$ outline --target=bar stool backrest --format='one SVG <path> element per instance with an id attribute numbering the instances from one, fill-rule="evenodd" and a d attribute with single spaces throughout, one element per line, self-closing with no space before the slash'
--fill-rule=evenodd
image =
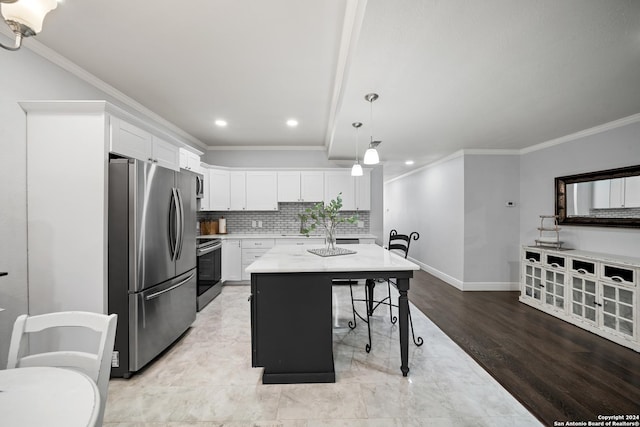
<path id="1" fill-rule="evenodd" d="M 398 234 L 396 230 L 392 229 L 390 232 L 388 250 L 392 250 L 399 254 L 405 258 L 407 258 L 409 251 L 411 240 L 419 240 L 419 232 L 412 232 L 408 235 L 402 234 Z"/>

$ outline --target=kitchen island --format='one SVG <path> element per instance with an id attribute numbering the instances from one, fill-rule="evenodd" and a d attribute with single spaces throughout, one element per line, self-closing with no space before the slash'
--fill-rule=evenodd
<path id="1" fill-rule="evenodd" d="M 287 246 L 275 246 L 246 268 L 251 275 L 251 301 L 252 367 L 264 367 L 263 384 L 287 383 L 335 382 L 332 344 L 332 279 L 396 278 L 398 287 L 399 327 L 401 358 L 401 371 L 404 377 L 408 374 L 408 300 L 409 280 L 419 267 L 415 264 L 374 244 L 345 245 L 344 249 L 355 250 L 354 254 L 326 257 L 322 257 L 308 252 L 309 247 Z"/>

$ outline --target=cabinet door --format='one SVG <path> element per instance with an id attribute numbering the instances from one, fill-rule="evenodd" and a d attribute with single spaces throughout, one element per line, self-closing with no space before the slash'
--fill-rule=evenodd
<path id="1" fill-rule="evenodd" d="M 640 207 L 640 176 L 634 176 L 632 177 L 625 178 L 625 207 L 629 208 L 634 207 Z"/>
<path id="2" fill-rule="evenodd" d="M 278 202 L 297 202 L 301 201 L 301 173 L 297 171 L 282 171 L 277 173 Z"/>
<path id="3" fill-rule="evenodd" d="M 209 189 L 210 185 L 209 174 L 209 168 L 202 168 L 201 172 L 203 176 L 204 188 L 203 195 L 200 199 L 200 206 L 199 210 L 205 211 L 210 209 L 210 202 Z"/>
<path id="4" fill-rule="evenodd" d="M 534 299 L 538 301 L 542 301 L 542 269 L 540 266 L 528 264 L 525 264 L 523 268 L 524 284 L 524 296 Z"/>
<path id="5" fill-rule="evenodd" d="M 242 267 L 240 239 L 223 239 L 222 254 L 222 280 L 224 281 L 228 280 L 233 281 L 238 281 L 242 279 L 241 265 Z"/>
<path id="6" fill-rule="evenodd" d="M 596 283 L 595 279 L 575 276 L 571 276 L 571 315 L 596 326 L 598 320 L 597 315 L 597 307 L 596 302 L 597 297 L 596 288 Z"/>
<path id="7" fill-rule="evenodd" d="M 145 161 L 152 161 L 152 138 L 151 134 L 118 118 L 112 116 L 110 119 L 110 151 L 125 156 Z"/>
<path id="8" fill-rule="evenodd" d="M 362 176 L 358 177 L 351 177 L 355 180 L 356 198 L 357 203 L 356 206 L 356 210 L 362 210 L 367 211 L 371 209 L 371 170 L 367 170 L 365 169 Z"/>
<path id="9" fill-rule="evenodd" d="M 609 208 L 617 208 L 624 207 L 624 178 L 610 179 L 610 197 L 609 202 L 610 200 Z"/>
<path id="10" fill-rule="evenodd" d="M 338 194 L 342 193 L 341 196 L 343 205 L 342 210 L 352 211 L 356 209 L 355 190 L 354 182 L 350 174 L 350 171 L 328 171 L 324 173 L 324 202 L 327 203 L 337 198 Z"/>
<path id="11" fill-rule="evenodd" d="M 544 303 L 557 310 L 565 311 L 565 302 L 566 298 L 565 293 L 565 279 L 566 275 L 564 272 L 551 269 L 545 269 L 544 274 L 545 278 L 544 283 Z"/>
<path id="12" fill-rule="evenodd" d="M 600 282 L 601 288 L 602 312 L 602 326 L 611 331 L 632 339 L 635 335 L 634 325 L 635 321 L 635 296 L 633 288 L 627 288 L 604 282 Z"/>
<path id="13" fill-rule="evenodd" d="M 230 210 L 246 210 L 246 177 L 245 172 L 239 171 L 230 171 L 229 174 L 229 199 L 230 201 L 229 206 Z"/>
<path id="14" fill-rule="evenodd" d="M 277 172 L 273 171 L 248 171 L 246 174 L 246 206 L 247 210 L 277 210 L 278 206 Z"/>
<path id="15" fill-rule="evenodd" d="M 324 199 L 324 172 L 320 171 L 302 171 L 300 174 L 300 200 L 306 202 L 322 202 Z"/>
<path id="16" fill-rule="evenodd" d="M 180 147 L 179 152 L 180 168 L 193 171 L 198 173 L 202 173 L 200 165 L 200 156 L 190 151 Z"/>
<path id="17" fill-rule="evenodd" d="M 215 169 L 209 169 L 209 206 L 210 210 L 215 210 L 220 211 L 225 210 L 229 210 L 230 202 L 230 193 L 229 172 L 225 170 Z"/>
<path id="18" fill-rule="evenodd" d="M 180 169 L 180 156 L 178 147 L 170 143 L 155 136 L 152 136 L 152 156 L 154 163 L 156 163 L 160 166 L 177 171 Z"/>

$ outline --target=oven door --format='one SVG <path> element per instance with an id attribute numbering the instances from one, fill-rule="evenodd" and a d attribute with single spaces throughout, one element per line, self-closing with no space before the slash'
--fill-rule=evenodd
<path id="1" fill-rule="evenodd" d="M 198 249 L 197 266 L 197 309 L 199 311 L 218 295 L 221 291 L 221 253 L 222 243 L 202 249 Z"/>

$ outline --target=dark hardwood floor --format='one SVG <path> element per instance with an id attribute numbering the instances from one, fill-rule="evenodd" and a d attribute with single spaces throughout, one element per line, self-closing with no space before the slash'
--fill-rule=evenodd
<path id="1" fill-rule="evenodd" d="M 553 426 L 555 421 L 598 421 L 598 415 L 613 415 L 640 414 L 640 354 L 519 302 L 519 292 L 462 292 L 424 271 L 418 271 L 411 281 L 409 299 L 418 308 L 540 420 L 546 425 Z"/>

